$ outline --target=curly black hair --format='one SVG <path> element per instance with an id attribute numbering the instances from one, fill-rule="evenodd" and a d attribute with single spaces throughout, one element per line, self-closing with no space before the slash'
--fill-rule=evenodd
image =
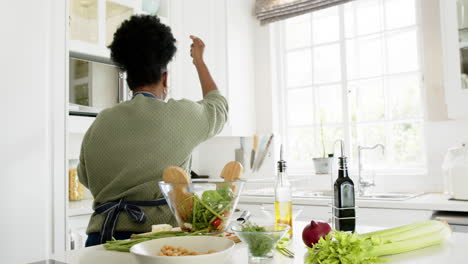
<path id="1" fill-rule="evenodd" d="M 163 71 L 176 52 L 175 39 L 169 27 L 160 22 L 159 17 L 152 15 L 135 15 L 127 20 L 125 20 L 115 32 L 113 41 L 109 47 L 111 51 L 111 59 L 121 68 L 127 72 L 127 82 L 131 90 L 139 87 L 159 82 Z"/>

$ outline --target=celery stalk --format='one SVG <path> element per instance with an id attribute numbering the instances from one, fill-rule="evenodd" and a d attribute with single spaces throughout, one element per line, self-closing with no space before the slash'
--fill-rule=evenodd
<path id="1" fill-rule="evenodd" d="M 370 237 L 375 240 L 379 240 L 384 243 L 389 242 L 394 242 L 403 241 L 418 236 L 434 232 L 442 228 L 447 228 L 446 224 L 439 221 L 423 221 L 395 228 L 394 228 L 381 231 L 364 234 L 360 235 L 360 237 Z"/>
<path id="2" fill-rule="evenodd" d="M 415 228 L 434 224 L 433 222 L 438 222 L 436 221 L 421 221 L 401 226 L 393 228 L 372 232 L 361 234 L 360 233 L 360 237 L 367 237 L 378 236 L 384 238 L 384 237 L 393 235 L 398 233 L 405 232 L 411 230 Z"/>
<path id="3" fill-rule="evenodd" d="M 450 236 L 452 232 L 448 224 L 436 221 L 435 220 L 433 224 L 424 226 L 408 231 L 403 234 L 405 239 L 395 238 L 398 239 L 394 242 L 385 243 L 381 245 L 375 246 L 373 248 L 369 253 L 370 255 L 375 256 L 383 256 L 403 253 L 439 244 L 446 240 Z"/>

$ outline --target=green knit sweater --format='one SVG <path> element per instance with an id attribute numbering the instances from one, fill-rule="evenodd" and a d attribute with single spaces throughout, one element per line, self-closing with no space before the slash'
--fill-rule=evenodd
<path id="1" fill-rule="evenodd" d="M 139 94 L 132 99 L 105 110 L 100 113 L 85 135 L 81 146 L 80 163 L 78 167 L 78 175 L 80 182 L 90 190 L 94 198 L 94 207 L 100 203 L 116 200 L 123 197 L 129 201 L 141 201 L 158 199 L 163 197 L 157 182 L 162 181 L 162 171 L 169 166 L 178 166 L 189 172 L 191 165 L 191 154 L 194 148 L 204 141 L 220 133 L 227 120 L 228 114 L 228 105 L 226 99 L 217 91 L 212 91 L 205 96 L 203 100 L 196 102 L 185 100 L 170 100 L 166 102 Z M 121 213 L 116 226 L 116 231 L 147 232 L 151 231 L 151 225 L 165 223 L 176 225 L 175 219 L 170 211 L 168 205 L 156 207 L 142 207 L 147 217 L 145 224 L 136 224 L 131 221 L 127 214 Z M 87 233 L 100 231 L 105 215 L 93 214 L 88 225 Z"/>

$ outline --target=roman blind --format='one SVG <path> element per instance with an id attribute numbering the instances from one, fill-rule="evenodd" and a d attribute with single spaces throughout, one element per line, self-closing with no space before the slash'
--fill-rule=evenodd
<path id="1" fill-rule="evenodd" d="M 276 21 L 281 20 L 300 15 L 332 6 L 342 4 L 353 0 L 256 0 L 256 17 L 260 20 L 262 24 L 270 23 Z"/>

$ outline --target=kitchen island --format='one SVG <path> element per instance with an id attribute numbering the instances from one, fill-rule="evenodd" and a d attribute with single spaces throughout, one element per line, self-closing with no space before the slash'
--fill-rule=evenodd
<path id="1" fill-rule="evenodd" d="M 468 263 L 468 233 L 460 233 L 454 232 L 451 238 L 440 245 L 434 246 L 411 252 L 393 256 L 385 257 L 390 263 L 399 264 L 439 264 L 444 263 L 461 264 Z M 131 253 L 126 253 L 110 251 L 106 251 L 102 246 L 97 246 L 68 252 L 66 254 L 53 256 L 55 260 L 71 264 L 98 264 L 121 264 L 137 264 L 136 260 Z M 298 221 L 294 223 L 294 242 L 289 248 L 294 251 L 296 255 L 294 259 L 285 257 L 277 252 L 274 259 L 271 263 L 283 264 L 304 263 L 305 256 L 307 251 L 302 241 L 301 236 L 302 229 L 308 222 Z M 234 249 L 231 262 L 228 264 L 244 264 L 248 263 L 247 249 L 245 244 L 239 242 Z M 365 226 L 358 227 L 358 232 L 362 233 L 376 230 L 381 228 Z"/>

